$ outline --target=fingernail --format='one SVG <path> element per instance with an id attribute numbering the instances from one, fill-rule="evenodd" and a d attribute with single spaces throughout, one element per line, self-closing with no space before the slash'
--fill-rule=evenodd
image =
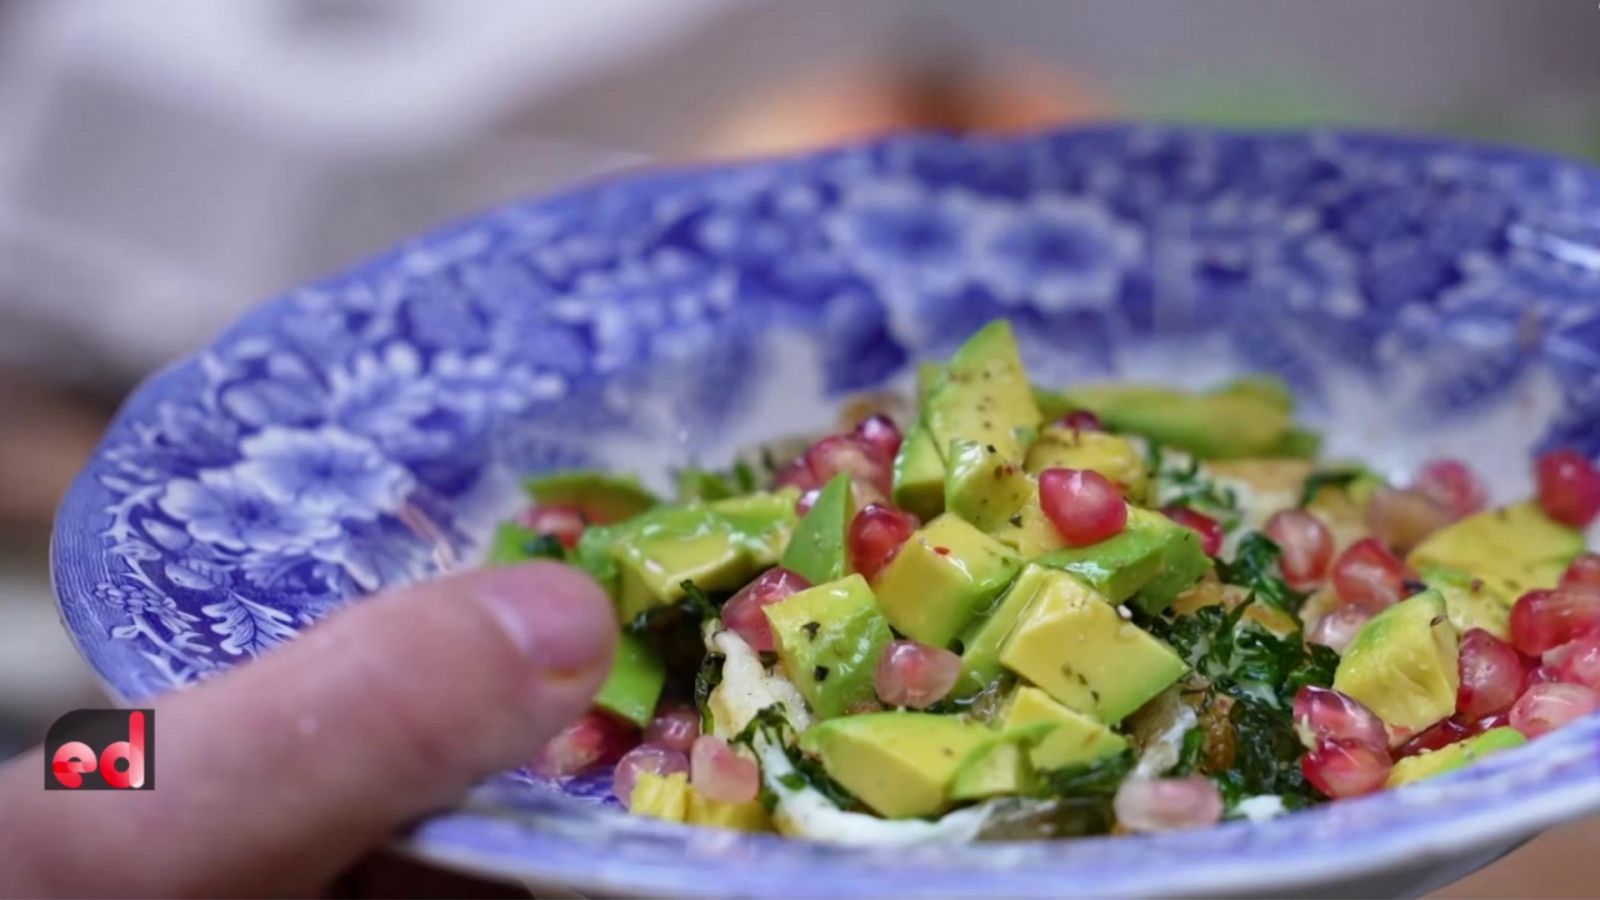
<path id="1" fill-rule="evenodd" d="M 608 596 L 589 577 L 569 567 L 550 563 L 532 563 L 491 570 L 474 593 L 515 646 L 539 669 L 558 677 L 573 677 L 599 667 L 609 667 L 618 629 Z"/>

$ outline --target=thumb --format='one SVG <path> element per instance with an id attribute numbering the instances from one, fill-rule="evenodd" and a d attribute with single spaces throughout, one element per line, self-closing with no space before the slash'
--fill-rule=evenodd
<path id="1" fill-rule="evenodd" d="M 597 585 L 576 570 L 547 562 L 464 573 L 359 603 L 255 662 L 157 704 L 159 781 L 148 793 L 39 791 L 37 752 L 0 776 L 0 833 L 30 845 L 12 854 L 0 837 L 0 859 L 32 860 L 27 880 L 44 892 L 153 895 L 305 892 L 314 890 L 405 821 L 450 802 L 478 779 L 529 759 L 541 744 L 586 710 L 610 667 L 617 627 L 609 602 Z M 96 867 L 82 866 L 82 847 L 95 847 Z"/>

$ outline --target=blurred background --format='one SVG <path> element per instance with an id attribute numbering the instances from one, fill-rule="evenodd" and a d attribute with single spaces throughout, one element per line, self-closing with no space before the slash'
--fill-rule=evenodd
<path id="1" fill-rule="evenodd" d="M 991 0 L 762 1 L 758 0 L 473 0 L 0 0 L 0 759 L 34 741 L 61 711 L 97 702 L 97 689 L 58 625 L 46 573 L 47 537 L 54 506 L 122 396 L 147 372 L 201 344 L 249 305 L 304 280 L 335 271 L 410 234 L 494 203 L 632 167 L 783 152 L 907 128 L 1013 131 L 1066 122 L 1133 117 L 1263 126 L 1344 123 L 1471 136 L 1600 160 L 1600 10 L 1589 0 Z M 1579 825 L 1555 832 L 1448 893 L 1453 896 L 1592 895 L 1582 862 L 1600 827 Z"/>

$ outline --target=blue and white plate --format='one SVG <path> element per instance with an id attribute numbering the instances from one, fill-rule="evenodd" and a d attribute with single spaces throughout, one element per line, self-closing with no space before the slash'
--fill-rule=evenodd
<path id="1" fill-rule="evenodd" d="M 840 393 L 901 381 L 914 358 L 943 352 L 990 317 L 1010 317 L 1043 380 L 1140 375 L 1199 386 L 1251 368 L 1284 375 L 1339 451 L 1371 456 L 1399 470 L 1444 449 L 1474 459 L 1504 498 L 1526 491 L 1529 453 L 1552 443 L 1600 452 L 1600 173 L 1572 163 L 1506 150 L 1408 138 L 1334 132 L 1241 135 L 1186 128 L 1105 127 L 1005 140 L 917 136 L 786 160 L 649 175 L 503 208 L 417 240 L 348 273 L 266 303 L 197 355 L 153 377 L 128 402 L 60 510 L 54 537 L 54 577 L 66 625 L 111 690 L 129 701 L 189 685 L 271 649 L 351 599 L 474 558 L 495 521 L 517 505 L 516 475 L 554 466 L 607 465 L 663 476 L 670 463 L 725 461 L 740 444 L 828 420 Z M 423 823 L 407 841 L 416 854 L 473 870 L 602 892 L 1006 895 L 1416 890 L 1463 873 L 1550 823 L 1600 809 L 1600 717 L 1444 779 L 1266 822 L 1171 836 L 871 851 L 629 820 L 597 801 L 603 782 L 554 788 L 511 774 L 485 787 L 465 810 Z"/>

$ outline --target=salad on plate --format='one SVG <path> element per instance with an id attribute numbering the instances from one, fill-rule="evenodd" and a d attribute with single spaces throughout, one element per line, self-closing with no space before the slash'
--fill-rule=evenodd
<path id="1" fill-rule="evenodd" d="M 1035 839 L 1196 828 L 1233 818 L 1265 819 L 1314 804 L 1407 786 L 1508 750 L 1600 707 L 1600 556 L 1587 552 L 1583 531 L 1600 511 L 1600 473 L 1581 455 L 1557 449 L 1535 459 L 1536 498 L 1498 507 L 1466 462 L 1437 458 L 1400 480 L 1353 461 L 1319 460 L 1319 435 L 1295 422 L 1290 392 L 1274 379 L 1254 376 L 1199 393 L 1129 383 L 1046 388 L 1028 381 L 1009 325 L 1001 319 L 974 333 L 945 364 L 919 368 L 915 403 L 879 394 L 849 403 L 838 434 L 761 448 L 727 471 L 679 470 L 674 499 L 659 498 L 631 478 L 584 470 L 531 478 L 531 508 L 496 532 L 490 563 L 560 558 L 589 572 L 614 598 L 621 634 L 617 661 L 590 714 L 548 744 L 529 767 L 558 781 L 610 771 L 612 795 L 635 816 L 850 844 Z"/>

